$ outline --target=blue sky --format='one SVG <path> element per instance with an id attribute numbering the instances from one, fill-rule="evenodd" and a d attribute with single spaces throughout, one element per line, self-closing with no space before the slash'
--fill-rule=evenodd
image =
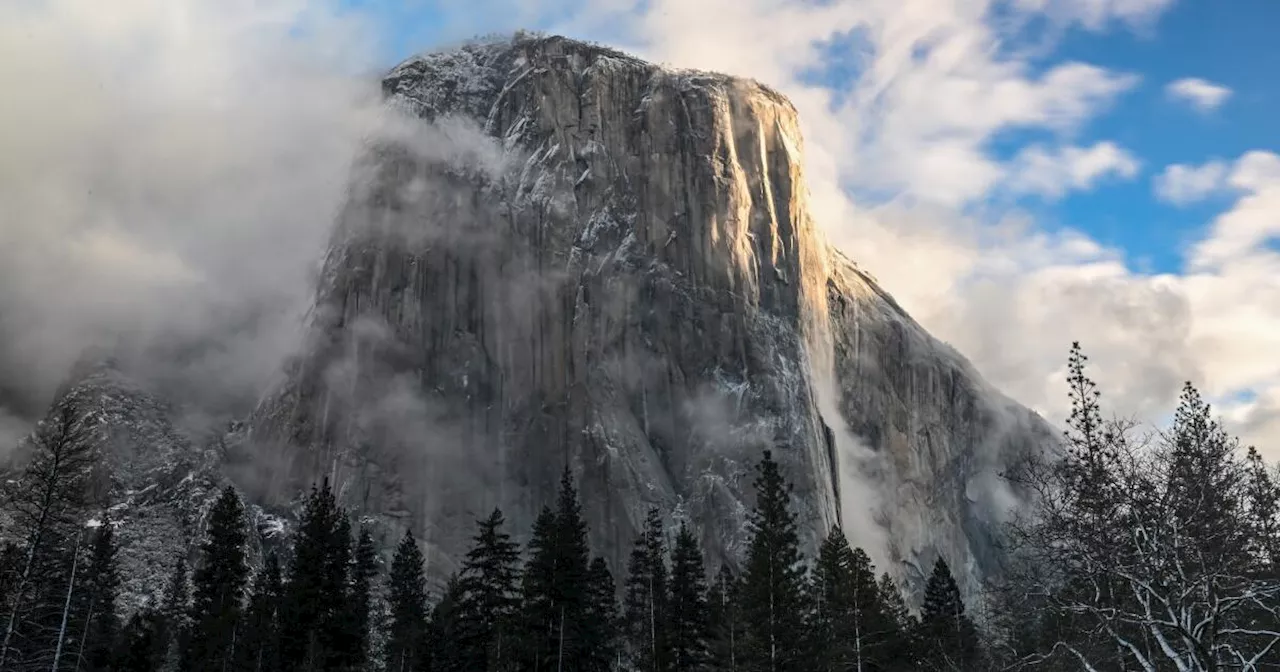
<path id="1" fill-rule="evenodd" d="M 1274 121 L 1280 100 L 1273 73 L 1280 72 L 1280 48 L 1273 29 L 1280 24 L 1280 4 L 1269 0 L 1239 0 L 1228 3 L 1205 1 L 1176 3 L 1148 33 L 1094 33 L 1073 29 L 1055 52 L 1062 57 L 1084 60 L 1143 75 L 1143 82 L 1120 100 L 1113 111 L 1098 118 L 1089 128 L 1091 138 L 1113 138 L 1141 158 L 1145 167 L 1138 180 L 1110 184 L 1092 193 L 1076 194 L 1061 203 L 1055 218 L 1127 251 L 1135 265 L 1149 258 L 1153 272 L 1168 272 L 1180 269 L 1184 247 L 1202 233 L 1206 222 L 1230 201 L 1221 198 L 1179 209 L 1157 201 L 1152 195 L 1151 172 L 1172 163 L 1199 163 L 1215 158 L 1231 158 L 1253 148 L 1280 149 Z M 1212 113 L 1205 114 L 1171 100 L 1164 88 L 1167 83 L 1190 75 L 1230 87 L 1232 96 Z"/>

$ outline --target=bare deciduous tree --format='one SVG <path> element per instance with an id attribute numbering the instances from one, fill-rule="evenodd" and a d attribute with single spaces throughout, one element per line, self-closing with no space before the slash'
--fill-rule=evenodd
<path id="1" fill-rule="evenodd" d="M 1008 527 L 1012 563 L 1000 600 L 1023 630 L 1006 640 L 1017 661 L 1027 666 L 1090 671 L 1125 670 L 1197 672 L 1270 670 L 1280 649 L 1280 585 L 1275 568 L 1277 488 L 1256 453 L 1246 455 L 1210 413 L 1210 407 L 1188 383 L 1170 429 L 1143 437 L 1132 423 L 1102 420 L 1096 388 L 1084 373 L 1084 357 L 1074 346 L 1070 362 L 1073 408 L 1063 452 L 1032 456 L 1007 476 L 1033 496 L 1034 505 Z"/>

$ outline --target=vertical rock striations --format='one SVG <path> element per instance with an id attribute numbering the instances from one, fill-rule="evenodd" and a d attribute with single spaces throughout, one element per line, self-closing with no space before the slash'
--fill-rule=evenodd
<path id="1" fill-rule="evenodd" d="M 826 246 L 808 212 L 796 111 L 784 97 L 757 83 L 707 73 L 667 70 L 607 49 L 559 38 L 521 38 L 408 59 L 383 79 L 388 102 L 420 120 L 377 142 L 362 163 L 327 257 L 306 348 L 250 420 L 247 438 L 259 456 L 283 456 L 280 482 L 295 484 L 328 475 L 350 505 L 384 524 L 388 535 L 411 525 L 428 540 L 435 574 L 449 572 L 477 519 L 497 505 L 522 529 L 552 497 L 559 473 L 567 465 L 578 478 L 595 545 L 619 568 L 646 507 L 656 504 L 700 525 L 712 565 L 735 560 L 744 542 L 754 466 L 764 448 L 773 448 L 794 485 L 806 543 L 813 544 L 843 514 L 873 520 L 891 542 L 881 553 L 908 568 L 940 551 L 975 577 L 990 568 L 989 523 L 1000 502 L 987 475 L 1009 454 L 1050 436 L 1038 418 L 989 389 L 960 357 L 930 337 L 866 276 Z M 873 502 L 872 510 L 842 510 L 842 501 Z"/>

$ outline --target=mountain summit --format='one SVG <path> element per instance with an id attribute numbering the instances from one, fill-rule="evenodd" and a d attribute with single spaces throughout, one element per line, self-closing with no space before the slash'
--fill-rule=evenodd
<path id="1" fill-rule="evenodd" d="M 710 566 L 740 563 L 748 536 L 754 467 L 769 449 L 790 482 L 804 550 L 811 554 L 833 524 L 908 586 L 918 590 L 939 555 L 969 591 L 998 567 L 994 528 L 1017 498 L 995 475 L 1011 459 L 1055 440 L 1047 423 L 987 385 L 961 356 L 925 333 L 872 278 L 826 243 L 809 211 L 798 118 L 787 99 L 762 84 L 715 74 L 663 68 L 602 47 L 557 37 L 519 36 L 410 58 L 382 79 L 389 121 L 360 156 L 325 258 L 303 344 L 253 413 L 224 435 L 193 439 L 170 404 L 114 366 L 83 366 L 50 411 L 91 427 L 103 489 L 128 567 L 126 604 L 143 605 L 170 572 L 173 555 L 199 538 L 214 495 L 230 479 L 249 498 L 255 555 L 283 538 L 302 491 L 324 478 L 387 550 L 409 529 L 426 545 L 429 573 L 439 579 L 455 571 L 478 519 L 500 506 L 515 530 L 529 530 L 567 470 L 577 482 L 594 549 L 619 573 L 650 506 L 698 531 Z"/>
<path id="2" fill-rule="evenodd" d="M 327 255 L 305 350 L 250 420 L 244 439 L 260 454 L 283 455 L 289 480 L 333 479 L 349 506 L 382 523 L 389 540 L 407 526 L 428 543 L 433 571 L 449 572 L 465 546 L 475 520 L 500 505 L 519 529 L 527 529 L 567 468 L 578 479 L 594 544 L 619 568 L 648 506 L 657 506 L 699 527 L 711 563 L 736 562 L 746 535 L 752 470 L 764 449 L 772 449 L 792 483 L 806 545 L 812 548 L 834 523 L 915 584 L 940 553 L 968 586 L 995 566 L 991 529 L 1011 497 L 993 474 L 1018 452 L 1053 439 L 1047 424 L 988 386 L 962 357 L 924 332 L 865 272 L 827 245 L 809 211 L 797 112 L 785 97 L 759 83 L 710 73 L 667 69 L 609 49 L 563 38 L 520 36 L 411 58 L 387 73 L 381 85 L 390 105 L 417 120 L 368 149 Z"/>

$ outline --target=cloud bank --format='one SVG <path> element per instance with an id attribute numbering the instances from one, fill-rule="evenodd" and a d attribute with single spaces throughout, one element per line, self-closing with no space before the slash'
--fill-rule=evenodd
<path id="1" fill-rule="evenodd" d="M 316 264 L 344 192 L 353 153 L 376 120 L 376 89 L 365 73 L 373 63 L 369 25 L 327 3 L 290 0 L 276 2 L 181 0 L 41 0 L 0 4 L 0 88 L 6 91 L 0 114 L 0 398 L 13 414 L 29 417 L 41 409 L 87 347 L 119 348 L 145 365 L 162 360 L 180 362 L 148 372 L 215 405 L 239 403 L 259 390 L 292 344 Z"/>

